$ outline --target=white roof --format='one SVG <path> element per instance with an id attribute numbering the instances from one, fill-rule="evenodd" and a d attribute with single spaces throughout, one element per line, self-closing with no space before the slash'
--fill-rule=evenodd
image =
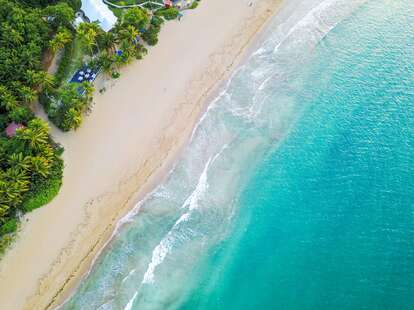
<path id="1" fill-rule="evenodd" d="M 83 22 L 83 19 L 80 17 L 76 17 L 74 23 L 74 24 L 76 27 L 80 25 L 79 24 Z"/>
<path id="2" fill-rule="evenodd" d="M 100 25 L 104 31 L 109 31 L 115 24 L 117 20 L 116 16 L 113 13 L 108 7 L 102 0 L 82 0 L 82 4 L 81 9 L 89 19 L 91 22 L 98 21 L 100 22 Z"/>

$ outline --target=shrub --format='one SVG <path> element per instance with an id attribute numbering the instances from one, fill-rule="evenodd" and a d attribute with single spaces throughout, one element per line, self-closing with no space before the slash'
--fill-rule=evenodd
<path id="1" fill-rule="evenodd" d="M 136 27 L 138 29 L 144 28 L 148 23 L 149 19 L 147 11 L 144 10 L 138 7 L 134 7 L 125 11 L 125 12 L 122 19 L 122 26 L 132 25 Z"/>
<path id="2" fill-rule="evenodd" d="M 42 178 L 33 184 L 31 190 L 24 195 L 22 205 L 21 203 L 21 208 L 23 212 L 29 212 L 42 206 L 50 202 L 58 193 L 62 184 L 63 166 L 63 160 L 57 157 L 55 157 L 53 165 L 52 164 L 50 175 L 46 178 Z"/>
<path id="3" fill-rule="evenodd" d="M 7 114 L 0 114 L 0 129 L 2 132 L 0 134 L 2 134 L 4 130 L 7 126 L 9 122 L 9 118 Z"/>
<path id="4" fill-rule="evenodd" d="M 18 221 L 16 218 L 12 218 L 0 226 L 0 236 L 4 236 L 3 235 L 12 233 L 16 231 L 18 226 Z"/>
<path id="5" fill-rule="evenodd" d="M 9 114 L 9 116 L 11 120 L 17 123 L 26 123 L 33 118 L 34 118 L 34 113 L 28 108 L 24 106 L 19 106 L 12 110 Z"/>
<path id="6" fill-rule="evenodd" d="M 142 36 L 142 37 L 148 44 L 149 45 L 154 45 L 158 43 L 158 32 L 156 28 L 152 26 L 150 26 L 144 33 Z"/>
<path id="7" fill-rule="evenodd" d="M 159 29 L 164 22 L 164 19 L 162 17 L 155 15 L 154 15 L 151 20 L 150 24 L 156 27 L 159 27 Z"/>
<path id="8" fill-rule="evenodd" d="M 80 111 L 72 107 L 73 108 L 70 108 L 65 112 L 63 116 L 63 120 L 61 124 L 59 124 L 60 128 L 64 131 L 68 131 L 72 129 L 76 129 L 80 127 L 82 120 L 82 116 Z"/>
<path id="9" fill-rule="evenodd" d="M 19 224 L 18 220 L 16 218 L 12 218 L 5 222 L 5 223 L 1 225 L 0 230 L 0 256 L 3 254 L 13 241 L 14 240 L 16 235 L 15 232 L 17 231 Z"/>
<path id="10" fill-rule="evenodd" d="M 193 9 L 197 8 L 199 3 L 197 2 L 199 1 L 194 1 L 189 8 L 192 9 Z"/>
<path id="11" fill-rule="evenodd" d="M 0 255 L 3 255 L 7 248 L 8 248 L 15 238 L 15 234 L 6 234 L 8 235 L 1 236 L 0 239 Z"/>
<path id="12" fill-rule="evenodd" d="M 147 50 L 145 47 L 139 44 L 140 45 L 137 45 L 135 54 L 135 58 L 137 59 L 141 59 L 146 55 L 148 51 Z"/>
<path id="13" fill-rule="evenodd" d="M 179 14 L 179 13 L 178 9 L 172 7 L 170 8 L 161 9 L 157 11 L 156 11 L 155 15 L 157 16 L 161 16 L 165 18 L 167 20 L 172 20 L 177 18 Z"/>

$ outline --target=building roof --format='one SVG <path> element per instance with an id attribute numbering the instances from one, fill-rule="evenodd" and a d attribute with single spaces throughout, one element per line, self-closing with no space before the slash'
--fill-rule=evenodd
<path id="1" fill-rule="evenodd" d="M 7 136 L 10 137 L 14 136 L 16 134 L 16 130 L 24 127 L 22 124 L 18 124 L 18 123 L 13 122 L 9 124 L 5 130 Z"/>
<path id="2" fill-rule="evenodd" d="M 82 0 L 82 4 L 81 9 L 85 14 L 91 22 L 99 21 L 100 25 L 104 31 L 109 31 L 115 24 L 117 20 L 116 16 L 113 13 L 108 7 L 102 0 Z"/>

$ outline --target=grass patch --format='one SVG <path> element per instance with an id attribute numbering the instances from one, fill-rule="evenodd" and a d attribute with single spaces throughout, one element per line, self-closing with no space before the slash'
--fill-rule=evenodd
<path id="1" fill-rule="evenodd" d="M 6 234 L 14 233 L 17 229 L 18 225 L 18 220 L 15 218 L 13 218 L 9 220 L 2 225 L 1 224 L 0 231 L 0 235 L 2 236 Z"/>
<path id="2" fill-rule="evenodd" d="M 59 86 L 65 81 L 72 77 L 73 73 L 80 68 L 83 62 L 84 53 L 80 39 L 76 35 L 74 39 L 70 44 L 68 44 L 65 48 L 61 59 L 59 65 L 58 69 L 55 76 L 58 86 Z"/>
<path id="3" fill-rule="evenodd" d="M 12 243 L 15 239 L 16 237 L 16 233 L 20 223 L 19 223 L 18 219 L 14 218 L 11 218 L 0 226 L 0 257 L 4 254 L 7 249 Z"/>

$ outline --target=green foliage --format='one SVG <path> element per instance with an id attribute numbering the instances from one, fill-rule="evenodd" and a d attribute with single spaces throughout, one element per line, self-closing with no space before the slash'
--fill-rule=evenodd
<path id="1" fill-rule="evenodd" d="M 42 89 L 52 89 L 56 81 L 42 69 L 42 54 L 47 49 L 49 41 L 67 40 L 70 31 L 63 27 L 71 22 L 73 9 L 64 4 L 57 4 L 53 8 L 37 9 L 21 5 L 18 1 L 0 0 L 0 254 L 13 241 L 18 224 L 18 218 L 21 213 L 29 211 L 46 203 L 58 192 L 61 183 L 63 164 L 61 159 L 62 149 L 51 140 L 47 123 L 35 117 L 29 105 L 34 101 Z M 5 135 L 5 128 L 12 122 L 19 124 L 20 128 L 9 136 Z M 40 7 L 57 1 L 34 1 L 29 1 L 33 6 Z M 44 17 L 54 15 L 52 19 Z M 52 37 L 58 28 L 56 36 Z"/>
<path id="2" fill-rule="evenodd" d="M 194 1 L 189 8 L 192 9 L 194 9 L 198 7 L 199 3 L 198 1 Z"/>
<path id="3" fill-rule="evenodd" d="M 138 29 L 139 29 L 145 28 L 149 21 L 149 17 L 147 12 L 142 9 L 138 7 L 127 9 L 123 15 L 121 24 L 124 27 L 131 25 Z"/>
<path id="4" fill-rule="evenodd" d="M 151 20 L 150 25 L 147 30 L 143 33 L 142 37 L 148 44 L 152 46 L 157 44 L 158 40 L 158 35 L 161 29 L 161 27 L 164 22 L 163 18 L 159 16 L 155 15 Z"/>
<path id="5" fill-rule="evenodd" d="M 2 236 L 6 234 L 14 233 L 17 230 L 18 226 L 18 222 L 16 218 L 12 218 L 4 222 L 0 227 L 0 236 Z"/>
<path id="6" fill-rule="evenodd" d="M 75 12 L 73 8 L 66 3 L 62 2 L 54 5 L 50 5 L 46 7 L 43 11 L 44 16 L 46 17 L 52 28 L 57 29 L 60 27 L 64 27 L 71 28 L 72 26 L 72 22 L 75 16 Z"/>
<path id="7" fill-rule="evenodd" d="M 4 253 L 9 246 L 11 245 L 15 238 L 15 234 L 6 234 L 8 235 L 0 236 L 0 255 L 4 254 Z"/>
<path id="8" fill-rule="evenodd" d="M 70 78 L 71 74 L 81 66 L 84 53 L 83 54 L 81 43 L 79 38 L 75 37 L 71 43 L 65 45 L 62 56 L 60 60 L 59 67 L 55 75 L 55 86 L 57 87 L 61 86 L 62 82 Z"/>
<path id="9" fill-rule="evenodd" d="M 98 43 L 102 40 L 102 36 L 104 36 L 104 32 L 98 23 L 93 22 L 91 23 L 82 23 L 78 26 L 77 30 L 77 34 L 83 45 L 85 50 L 88 54 L 92 56 L 99 51 L 99 47 Z"/>
<path id="10" fill-rule="evenodd" d="M 63 165 L 63 161 L 58 157 L 56 157 L 51 168 L 49 178 L 38 178 L 36 182 L 33 185 L 31 191 L 27 192 L 23 198 L 22 204 L 20 208 L 25 212 L 29 212 L 44 205 L 49 203 L 58 193 L 62 184 Z"/>
<path id="11" fill-rule="evenodd" d="M 23 0 L 25 1 L 20 1 L 29 6 L 36 7 L 41 7 L 43 8 L 50 5 L 54 5 L 58 3 L 67 3 L 70 7 L 76 11 L 76 10 L 80 9 L 81 5 L 81 0 Z"/>
<path id="12" fill-rule="evenodd" d="M 91 102 L 94 89 L 89 82 L 83 82 L 82 84 L 74 83 L 65 83 L 57 90 L 41 97 L 41 102 L 48 114 L 49 118 L 56 126 L 64 131 L 68 131 L 73 129 L 77 129 L 81 125 L 82 119 L 82 115 L 89 107 Z"/>
<path id="13" fill-rule="evenodd" d="M 155 15 L 154 15 L 151 20 L 150 24 L 155 27 L 161 28 L 162 24 L 164 23 L 164 19 L 162 17 Z"/>
<path id="14" fill-rule="evenodd" d="M 26 123 L 33 118 L 34 118 L 34 113 L 27 107 L 23 106 L 19 106 L 14 109 L 10 111 L 9 116 L 11 121 L 13 121 L 17 123 Z"/>
<path id="15" fill-rule="evenodd" d="M 177 18 L 179 14 L 179 10 L 173 7 L 169 7 L 171 8 L 166 8 L 157 10 L 155 13 L 156 16 L 161 16 L 165 18 L 167 20 L 172 20 Z"/>
<path id="16" fill-rule="evenodd" d="M 157 44 L 158 42 L 158 34 L 160 30 L 158 27 L 151 25 L 144 33 L 142 37 L 148 44 L 152 46 Z"/>
<path id="17" fill-rule="evenodd" d="M 49 41 L 49 45 L 52 51 L 55 53 L 59 50 L 63 49 L 67 44 L 71 42 L 73 37 L 71 32 L 66 28 L 62 27 L 60 27 L 57 32 L 53 39 Z"/>
<path id="18" fill-rule="evenodd" d="M 80 127 L 82 120 L 82 116 L 81 112 L 77 109 L 73 108 L 70 108 L 64 112 L 62 124 L 60 124 L 62 130 L 67 131 L 71 130 L 72 129 L 76 129 Z"/>
<path id="19" fill-rule="evenodd" d="M 5 159 L 1 162 L 0 167 L 0 223 L 6 218 L 16 215 L 16 211 L 21 208 L 25 196 L 36 191 L 37 184 L 40 184 L 53 175 L 57 175 L 56 171 L 57 163 L 61 161 L 59 147 L 52 143 L 49 136 L 49 127 L 44 121 L 37 118 L 33 118 L 28 122 L 26 127 L 17 130 L 16 135 L 10 138 L 0 138 L 1 157 Z"/>
<path id="20" fill-rule="evenodd" d="M 37 94 L 37 89 L 34 88 L 27 82 L 28 72 L 34 73 L 38 73 L 42 71 L 41 61 L 42 51 L 46 46 L 51 30 L 48 24 L 42 17 L 41 11 L 34 9 L 27 9 L 16 4 L 12 1 L 4 0 L 0 0 L 0 84 L 4 93 L 4 87 L 13 96 L 18 99 L 22 99 L 28 101 L 32 100 Z"/>

